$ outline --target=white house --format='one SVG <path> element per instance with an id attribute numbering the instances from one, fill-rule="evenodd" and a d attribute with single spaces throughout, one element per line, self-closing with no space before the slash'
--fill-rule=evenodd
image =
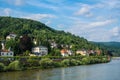
<path id="1" fill-rule="evenodd" d="M 32 53 L 33 53 L 37 56 L 41 56 L 49 54 L 48 53 L 48 48 L 43 46 L 39 46 L 32 48 Z"/>
<path id="2" fill-rule="evenodd" d="M 14 38 L 18 35 L 12 33 L 10 34 L 7 36 L 6 35 L 6 39 L 16 39 Z"/>
<path id="3" fill-rule="evenodd" d="M 57 44 L 55 42 L 51 42 L 51 48 L 57 48 Z"/>
<path id="4" fill-rule="evenodd" d="M 0 55 L 3 56 L 10 57 L 14 56 L 14 52 L 12 51 L 5 50 L 1 50 Z"/>

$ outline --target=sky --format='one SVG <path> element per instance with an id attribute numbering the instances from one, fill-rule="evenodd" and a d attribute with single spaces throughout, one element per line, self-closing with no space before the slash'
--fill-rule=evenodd
<path id="1" fill-rule="evenodd" d="M 58 30 L 64 30 L 65 32 L 69 32 L 78 36 L 83 37 L 88 40 L 90 41 L 101 42 L 115 41 L 120 42 L 120 0 L 0 0 L 0 16 L 9 16 L 14 17 L 31 19 L 39 21 L 44 23 L 50 27 L 55 29 Z"/>

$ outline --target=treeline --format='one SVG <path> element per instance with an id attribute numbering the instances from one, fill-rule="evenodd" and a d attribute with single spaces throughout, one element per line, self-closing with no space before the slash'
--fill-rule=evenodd
<path id="1" fill-rule="evenodd" d="M 26 34 L 31 38 L 31 41 L 36 41 L 36 44 L 34 44 L 30 47 L 32 48 L 32 47 L 40 45 L 48 47 L 49 51 L 49 53 L 53 56 L 57 56 L 60 51 L 60 49 L 65 48 L 71 48 L 71 50 L 75 51 L 79 49 L 87 49 L 87 50 L 91 49 L 95 50 L 97 46 L 92 43 L 87 41 L 87 40 L 82 37 L 76 36 L 75 35 L 68 32 L 60 31 L 55 30 L 51 28 L 40 22 L 28 19 L 15 18 L 11 17 L 0 17 L 0 39 L 1 41 L 6 40 L 6 36 L 10 34 L 11 33 L 17 34 L 17 36 L 15 40 L 13 41 L 7 41 L 6 44 L 7 42 L 6 48 L 11 47 L 16 54 L 22 53 L 19 50 L 18 52 L 19 48 L 18 44 L 22 44 L 21 39 L 20 41 L 20 36 L 22 36 Z M 51 43 L 56 43 L 57 45 L 57 47 L 53 48 L 51 48 Z M 30 50 L 30 49 L 31 48 L 27 49 Z M 25 52 L 25 50 L 22 51 Z M 13 46 L 14 45 L 16 46 Z"/>
<path id="2" fill-rule="evenodd" d="M 52 57 L 0 57 L 1 61 L 0 59 L 0 72 L 3 71 L 15 71 L 20 70 L 35 69 L 44 69 L 49 68 L 64 67 L 74 66 L 85 65 L 94 64 L 101 63 L 105 63 L 110 61 L 107 56 L 92 56 L 88 57 L 82 56 L 75 57 L 77 56 L 69 57 L 65 57 L 65 58 L 57 56 L 56 57 L 50 56 Z M 9 59 L 13 59 L 13 61 L 9 61 Z"/>

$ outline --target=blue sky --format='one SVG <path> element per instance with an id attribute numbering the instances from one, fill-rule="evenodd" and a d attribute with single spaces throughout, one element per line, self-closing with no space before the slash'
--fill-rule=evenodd
<path id="1" fill-rule="evenodd" d="M 58 30 L 63 30 L 67 32 L 70 32 L 81 37 L 83 37 L 90 41 L 98 41 L 96 42 L 103 41 L 101 42 L 110 41 L 119 41 L 120 43 L 120 0 L 0 0 L 0 16 L 9 16 L 22 18 L 26 18 L 36 20 L 42 22 L 51 27 Z"/>

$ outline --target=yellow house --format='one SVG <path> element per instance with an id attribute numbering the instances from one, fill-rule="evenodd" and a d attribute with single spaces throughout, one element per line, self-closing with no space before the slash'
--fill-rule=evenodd
<path id="1" fill-rule="evenodd" d="M 75 54 L 79 54 L 84 56 L 88 53 L 84 50 L 79 50 L 75 52 L 77 53 Z"/>

